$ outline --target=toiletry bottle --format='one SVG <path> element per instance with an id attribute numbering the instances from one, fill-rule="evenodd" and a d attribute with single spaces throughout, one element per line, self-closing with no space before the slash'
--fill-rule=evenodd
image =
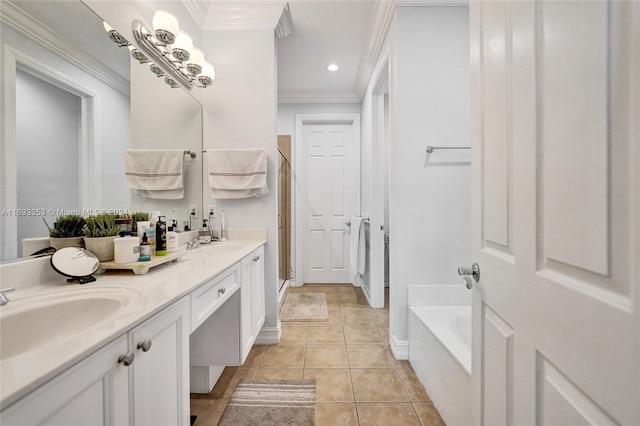
<path id="1" fill-rule="evenodd" d="M 201 244 L 207 244 L 211 243 L 211 236 L 207 219 L 203 219 L 203 226 L 201 230 L 199 231 L 198 242 Z"/>
<path id="2" fill-rule="evenodd" d="M 167 254 L 167 243 L 166 224 L 164 215 L 159 217 L 156 223 L 156 256 L 163 256 Z"/>
<path id="3" fill-rule="evenodd" d="M 220 236 L 220 241 L 223 242 L 227 241 L 226 235 L 225 222 L 225 218 L 224 209 L 222 209 L 221 212 L 221 217 Z"/>
<path id="4" fill-rule="evenodd" d="M 146 228 L 144 232 L 146 233 L 150 247 L 150 253 L 151 257 L 156 255 L 155 251 L 156 249 L 155 224 L 154 226 L 147 228 Z"/>
<path id="5" fill-rule="evenodd" d="M 178 236 L 176 232 L 175 233 L 174 228 L 175 227 L 171 226 L 166 229 L 168 229 L 167 234 L 167 250 L 169 253 L 177 251 L 179 247 L 178 240 Z"/>
<path id="6" fill-rule="evenodd" d="M 147 232 L 143 233 L 142 241 L 140 244 L 139 257 L 139 261 L 149 261 L 151 260 L 150 253 L 150 244 L 147 237 L 146 233 Z"/>

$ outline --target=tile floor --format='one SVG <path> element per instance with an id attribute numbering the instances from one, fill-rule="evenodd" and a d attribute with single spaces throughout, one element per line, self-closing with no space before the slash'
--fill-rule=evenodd
<path id="1" fill-rule="evenodd" d="M 383 309 L 370 309 L 360 290 L 350 285 L 333 285 L 307 284 L 303 287 L 289 288 L 289 292 L 324 292 L 327 296 L 329 320 L 321 322 L 282 322 L 282 338 L 278 345 L 254 345 L 244 365 L 240 367 L 227 367 L 210 394 L 191 394 L 191 414 L 199 416 L 195 426 L 216 426 L 239 380 L 243 378 L 286 379 L 316 379 L 316 407 L 315 422 L 316 426 L 383 425 L 407 425 L 440 426 L 444 423 L 408 362 L 395 360 L 388 346 L 388 306 Z"/>

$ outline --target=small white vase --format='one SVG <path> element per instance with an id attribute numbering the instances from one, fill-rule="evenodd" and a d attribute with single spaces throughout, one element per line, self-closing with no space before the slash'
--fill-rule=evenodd
<path id="1" fill-rule="evenodd" d="M 50 237 L 50 246 L 56 249 L 56 250 L 67 247 L 76 247 L 83 248 L 84 246 L 83 237 Z"/>
<path id="2" fill-rule="evenodd" d="M 112 261 L 114 258 L 114 245 L 113 240 L 118 236 L 110 236 L 106 237 L 84 237 L 86 249 L 93 253 L 101 262 Z"/>

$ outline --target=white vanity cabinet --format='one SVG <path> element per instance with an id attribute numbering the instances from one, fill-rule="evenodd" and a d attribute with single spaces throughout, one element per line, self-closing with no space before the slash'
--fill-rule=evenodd
<path id="1" fill-rule="evenodd" d="M 156 315 L 130 331 L 128 335 L 129 350 L 135 354 L 134 362 L 128 367 L 132 369 L 130 389 L 133 396 L 131 412 L 133 425 L 189 425 L 189 347 L 188 343 L 190 327 L 190 309 L 188 297 L 184 297 Z"/>
<path id="2" fill-rule="evenodd" d="M 235 366 L 243 364 L 265 320 L 264 269 L 264 248 L 260 246 L 235 265 L 192 293 L 192 333 L 190 339 L 190 366 Z"/>
<path id="3" fill-rule="evenodd" d="M 59 375 L 12 405 L 0 414 L 2 426 L 25 425 L 129 425 L 130 406 L 129 379 L 129 369 L 117 361 L 120 356 L 128 352 L 127 335 L 120 337 L 103 348 Z"/>
<path id="4" fill-rule="evenodd" d="M 2 411 L 1 418 L 2 425 L 133 425 L 189 425 L 189 378 L 188 363 L 189 309 L 188 298 L 183 298 L 139 325 L 130 331 L 54 378 L 7 409 Z"/>
<path id="5" fill-rule="evenodd" d="M 264 248 L 260 247 L 241 261 L 242 276 L 241 297 L 241 357 L 244 362 L 264 323 L 265 319 L 264 267 Z"/>

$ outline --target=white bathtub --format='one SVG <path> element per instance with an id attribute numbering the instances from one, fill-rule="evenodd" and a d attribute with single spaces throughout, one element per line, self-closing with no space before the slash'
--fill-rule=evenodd
<path id="1" fill-rule="evenodd" d="M 409 306 L 409 361 L 443 419 L 449 425 L 472 425 L 471 345 L 471 306 Z"/>

